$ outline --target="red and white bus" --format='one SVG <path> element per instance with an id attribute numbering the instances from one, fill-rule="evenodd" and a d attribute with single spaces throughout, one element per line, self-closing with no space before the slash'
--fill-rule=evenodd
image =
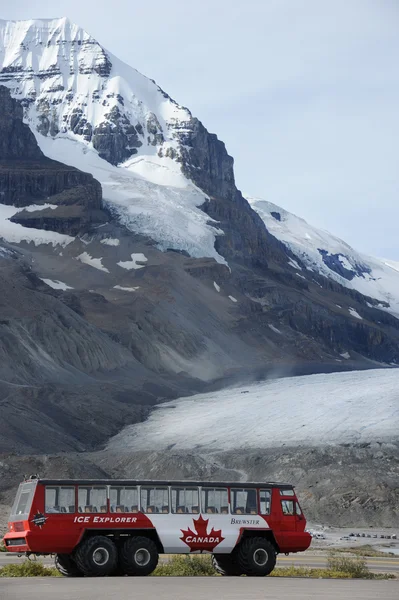
<path id="1" fill-rule="evenodd" d="M 56 480 L 31 478 L 20 484 L 11 514 L 4 541 L 7 551 L 37 555 L 56 554 L 56 567 L 66 576 L 106 576 L 118 573 L 128 575 L 148 575 L 157 567 L 159 554 L 211 553 L 214 568 L 222 575 L 266 576 L 274 569 L 277 554 L 304 551 L 310 546 L 311 536 L 305 530 L 306 522 L 292 485 L 283 483 L 260 483 L 124 480 Z"/>

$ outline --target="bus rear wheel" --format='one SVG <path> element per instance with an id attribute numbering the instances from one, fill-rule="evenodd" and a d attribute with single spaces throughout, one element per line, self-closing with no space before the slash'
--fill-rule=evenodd
<path id="1" fill-rule="evenodd" d="M 55 566 L 62 575 L 66 577 L 82 577 L 83 574 L 71 556 L 66 554 L 55 554 Z"/>
<path id="2" fill-rule="evenodd" d="M 223 576 L 239 576 L 243 574 L 239 567 L 233 556 L 229 554 L 212 554 L 212 565 L 216 572 Z"/>
<path id="3" fill-rule="evenodd" d="M 78 567 L 84 575 L 89 577 L 102 576 L 107 576 L 111 574 L 116 570 L 118 559 L 118 554 L 116 546 L 112 540 L 104 536 L 94 536 L 87 539 L 80 544 L 75 553 L 74 558 Z"/>
<path id="4" fill-rule="evenodd" d="M 148 575 L 154 571 L 158 563 L 158 550 L 156 544 L 149 538 L 142 536 L 134 536 L 126 540 L 121 549 L 120 556 L 121 567 L 126 575 L 137 576 L 144 576 Z"/>
<path id="5" fill-rule="evenodd" d="M 268 576 L 273 570 L 276 563 L 276 551 L 273 545 L 268 541 L 261 537 L 245 538 L 238 547 L 236 551 L 236 559 L 239 567 L 246 576 Z"/>

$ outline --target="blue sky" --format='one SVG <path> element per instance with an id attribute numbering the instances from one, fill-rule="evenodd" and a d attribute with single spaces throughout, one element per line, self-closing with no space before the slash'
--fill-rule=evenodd
<path id="1" fill-rule="evenodd" d="M 154 0 L 150 2 L 117 0 L 112 1 L 70 0 L 65 5 L 43 0 L 15 0 L 2 10 L 2 18 L 18 19 L 67 16 L 90 32 L 100 43 L 123 60 L 153 79 L 180 103 L 186 106 L 226 143 L 228 151 L 234 157 L 237 186 L 244 192 L 270 200 L 341 237 L 358 249 L 373 255 L 399 260 L 399 241 L 397 231 L 399 219 L 399 2 L 395 0 L 212 0 Z"/>

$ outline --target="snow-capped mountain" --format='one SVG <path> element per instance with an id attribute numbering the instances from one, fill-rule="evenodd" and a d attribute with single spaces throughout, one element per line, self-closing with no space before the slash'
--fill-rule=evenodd
<path id="1" fill-rule="evenodd" d="M 62 161 L 94 175 L 102 183 L 104 200 L 129 228 L 153 238 L 163 250 L 170 248 L 187 251 L 192 257 L 210 256 L 222 263 L 226 261 L 215 249 L 215 237 L 223 232 L 211 225 L 212 219 L 197 207 L 205 204 L 207 197 L 181 169 L 183 163 L 186 171 L 200 168 L 194 163 L 201 158 L 192 151 L 190 139 L 200 126 L 189 111 L 176 103 L 152 81 L 124 63 L 107 51 L 83 29 L 63 18 L 11 22 L 0 20 L 0 85 L 8 86 L 14 98 L 21 100 L 25 111 L 25 120 L 35 134 L 39 145 L 48 157 Z"/>
<path id="2" fill-rule="evenodd" d="M 35 126 L 40 133 L 54 137 L 64 134 L 73 134 L 97 150 L 100 156 L 116 165 L 137 154 L 174 156 L 179 150 L 179 133 L 191 118 L 191 114 L 172 100 L 153 82 L 109 53 L 83 29 L 72 23 L 66 18 L 11 22 L 0 20 L 0 53 L 1 67 L 0 82 L 10 87 L 15 98 L 22 100 L 27 108 L 27 119 L 35 121 Z M 158 153 L 161 146 L 164 152 Z"/>
<path id="3" fill-rule="evenodd" d="M 289 248 L 300 261 L 302 267 L 295 261 L 290 261 L 290 266 L 295 269 L 299 278 L 304 270 L 321 274 L 333 280 L 350 289 L 354 289 L 364 295 L 380 301 L 379 308 L 386 310 L 399 317 L 399 263 L 389 260 L 378 259 L 359 253 L 346 243 L 328 232 L 317 228 L 309 224 L 303 219 L 266 200 L 247 196 L 247 199 L 252 207 L 261 217 L 269 231 Z"/>

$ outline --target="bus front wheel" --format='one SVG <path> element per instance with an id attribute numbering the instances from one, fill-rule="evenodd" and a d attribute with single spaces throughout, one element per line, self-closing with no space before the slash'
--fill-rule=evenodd
<path id="1" fill-rule="evenodd" d="M 212 565 L 217 573 L 223 576 L 239 576 L 243 574 L 233 556 L 230 554 L 212 554 Z"/>
<path id="2" fill-rule="evenodd" d="M 78 567 L 84 575 L 89 577 L 102 576 L 107 576 L 113 573 L 116 569 L 118 561 L 118 554 L 116 546 L 112 540 L 104 536 L 95 536 L 86 539 L 80 544 L 75 553 L 74 558 Z"/>
<path id="3" fill-rule="evenodd" d="M 66 577 L 82 577 L 83 575 L 82 571 L 78 567 L 76 563 L 70 555 L 64 554 L 55 554 L 55 566 L 60 573 Z"/>
<path id="4" fill-rule="evenodd" d="M 242 541 L 236 550 L 236 560 L 243 573 L 248 576 L 268 576 L 273 570 L 276 563 L 276 551 L 273 545 L 267 540 L 261 537 L 255 537 L 251 538 L 247 538 Z"/>

